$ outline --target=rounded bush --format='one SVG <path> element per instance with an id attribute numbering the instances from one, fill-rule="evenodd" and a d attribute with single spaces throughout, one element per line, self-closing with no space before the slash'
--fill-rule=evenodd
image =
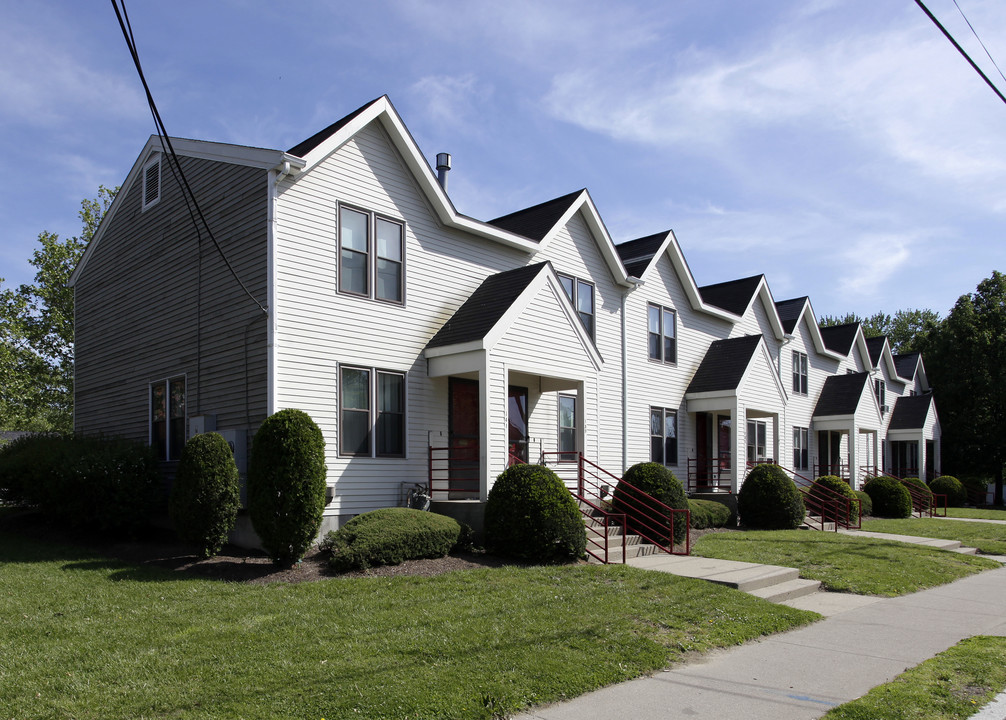
<path id="1" fill-rule="evenodd" d="M 913 508 L 916 503 L 914 498 L 919 497 L 921 501 L 921 506 L 924 511 L 934 506 L 934 501 L 933 493 L 925 482 L 918 478 L 914 477 L 903 478 L 902 483 L 909 486 L 909 492 L 913 499 Z"/>
<path id="2" fill-rule="evenodd" d="M 929 488 L 933 494 L 941 494 L 946 495 L 948 507 L 961 507 L 965 505 L 967 501 L 967 492 L 963 484 L 955 477 L 946 475 L 935 478 L 930 484 Z"/>
<path id="3" fill-rule="evenodd" d="M 821 503 L 822 513 L 821 515 L 825 521 L 857 524 L 860 509 L 857 496 L 848 483 L 836 476 L 827 475 L 818 477 L 811 486 L 809 490 L 810 497 Z M 836 495 L 848 500 L 848 511 L 846 514 L 844 506 L 840 514 L 838 509 L 842 502 Z"/>
<path id="4" fill-rule="evenodd" d="M 872 499 L 865 491 L 855 491 L 856 496 L 859 498 L 860 502 L 861 516 L 872 516 L 873 512 Z"/>
<path id="5" fill-rule="evenodd" d="M 906 518 L 910 516 L 912 511 L 912 503 L 911 496 L 908 490 L 901 482 L 894 478 L 883 476 L 868 479 L 863 488 L 872 500 L 872 514 L 879 517 L 896 518 Z"/>
<path id="6" fill-rule="evenodd" d="M 202 556 L 209 557 L 219 553 L 235 524 L 240 503 L 239 474 L 229 443 L 219 434 L 212 432 L 193 436 L 183 448 L 169 500 L 169 513 L 181 541 L 197 546 Z"/>
<path id="7" fill-rule="evenodd" d="M 254 436 L 248 476 L 248 504 L 249 516 L 265 550 L 277 564 L 292 564 L 300 560 L 316 538 L 324 512 L 326 489 L 325 443 L 321 430 L 305 412 L 287 408 L 267 418 Z"/>
<path id="8" fill-rule="evenodd" d="M 732 514 L 730 508 L 723 504 L 712 500 L 694 499 L 687 500 L 690 511 L 690 526 L 695 529 L 701 529 L 723 527 L 728 524 Z"/>
<path id="9" fill-rule="evenodd" d="M 490 553 L 538 562 L 559 561 L 582 557 L 585 551 L 586 536 L 582 517 L 574 499 L 561 480 L 552 470 L 540 465 L 518 464 L 510 467 L 499 475 L 489 494 L 485 510 L 485 530 L 486 548 Z"/>
<path id="10" fill-rule="evenodd" d="M 617 484 L 612 497 L 613 512 L 626 514 L 629 532 L 635 527 L 644 530 L 644 534 L 656 533 L 663 522 L 663 519 L 673 515 L 673 533 L 674 543 L 681 543 L 685 539 L 688 523 L 684 522 L 684 514 L 676 513 L 646 505 L 640 498 L 638 491 L 648 494 L 661 503 L 673 509 L 689 509 L 689 504 L 682 485 L 673 472 L 661 464 L 652 462 L 634 464 L 625 473 L 621 481 Z"/>
<path id="11" fill-rule="evenodd" d="M 457 543 L 461 532 L 461 525 L 452 518 L 434 513 L 411 509 L 394 507 L 381 509 L 359 515 L 338 530 L 327 533 L 320 548 L 330 554 L 329 564 L 334 570 L 343 571 L 380 565 L 395 565 L 410 559 L 445 557 Z"/>
<path id="12" fill-rule="evenodd" d="M 742 524 L 747 527 L 762 529 L 795 529 L 801 525 L 806 514 L 802 497 L 799 490 L 781 467 L 771 464 L 758 464 L 747 476 L 738 494 L 738 513 Z"/>

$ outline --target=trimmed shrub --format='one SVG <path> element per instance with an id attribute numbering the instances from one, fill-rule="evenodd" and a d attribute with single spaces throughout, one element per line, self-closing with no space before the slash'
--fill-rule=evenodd
<path id="1" fill-rule="evenodd" d="M 267 554 L 278 564 L 290 565 L 300 560 L 317 536 L 324 510 L 326 490 L 325 442 L 321 430 L 305 412 L 287 408 L 267 418 L 254 436 L 248 476 L 248 504 L 249 516 Z"/>
<path id="2" fill-rule="evenodd" d="M 339 572 L 381 565 L 395 565 L 410 559 L 445 557 L 457 543 L 461 532 L 461 526 L 456 520 L 439 514 L 406 508 L 393 507 L 381 509 L 359 515 L 338 530 L 327 533 L 321 544 L 321 549 L 330 553 L 329 565 Z"/>
<path id="3" fill-rule="evenodd" d="M 862 516 L 871 516 L 873 512 L 872 498 L 865 491 L 855 491 L 856 496 L 860 499 L 861 503 L 860 506 Z"/>
<path id="4" fill-rule="evenodd" d="M 925 482 L 915 477 L 903 478 L 902 483 L 910 486 L 909 491 L 910 495 L 919 496 L 921 493 L 922 508 L 926 510 L 934 506 L 934 502 L 933 493 Z M 915 503 L 913 498 L 913 508 Z"/>
<path id="5" fill-rule="evenodd" d="M 868 479 L 862 489 L 870 496 L 872 503 L 872 514 L 879 517 L 896 518 L 906 518 L 910 516 L 912 511 L 912 503 L 911 496 L 908 490 L 901 482 L 894 478 L 883 476 Z"/>
<path id="6" fill-rule="evenodd" d="M 858 519 L 859 505 L 856 501 L 857 496 L 848 483 L 836 476 L 826 475 L 817 478 L 811 486 L 809 492 L 810 497 L 823 503 L 823 509 L 822 516 L 825 521 L 832 522 L 850 522 L 855 525 Z M 836 496 L 840 496 L 849 500 L 847 517 L 840 517 L 846 514 L 844 510 L 840 514 L 837 510 L 836 501 L 840 502 Z"/>
<path id="7" fill-rule="evenodd" d="M 21 438 L 5 446 L 0 454 L 0 485 L 6 501 L 36 507 L 44 514 L 72 528 L 108 534 L 131 534 L 146 524 L 161 498 L 161 481 L 156 460 L 151 448 L 125 439 L 75 435 L 37 435 Z"/>
<path id="8" fill-rule="evenodd" d="M 653 517 L 654 509 L 649 510 L 638 500 L 638 494 L 633 489 L 647 493 L 655 499 L 673 509 L 689 509 L 689 504 L 682 485 L 672 472 L 660 463 L 647 462 L 634 464 L 625 473 L 621 481 L 617 484 L 612 497 L 613 512 L 626 514 L 630 532 L 633 527 L 655 530 L 660 520 Z M 687 524 L 683 520 L 684 515 L 676 514 L 673 531 L 675 544 L 683 542 L 687 531 Z M 672 514 L 662 510 L 661 517 L 667 517 Z M 683 519 L 679 523 L 678 516 Z"/>
<path id="9" fill-rule="evenodd" d="M 773 464 L 758 464 L 747 476 L 738 494 L 738 513 L 742 524 L 748 528 L 769 529 L 795 529 L 801 525 L 806 513 L 801 493 L 783 469 Z"/>
<path id="10" fill-rule="evenodd" d="M 723 504 L 712 500 L 694 499 L 688 499 L 687 503 L 690 510 L 690 523 L 692 528 L 699 529 L 722 527 L 727 525 L 732 514 L 730 508 Z"/>
<path id="11" fill-rule="evenodd" d="M 212 432 L 193 436 L 183 448 L 169 500 L 169 513 L 181 541 L 197 546 L 202 557 L 209 557 L 219 553 L 235 524 L 240 503 L 239 490 L 239 473 L 231 450 L 226 440 L 220 434 Z"/>
<path id="12" fill-rule="evenodd" d="M 956 477 L 943 475 L 936 478 L 930 483 L 929 488 L 933 494 L 941 494 L 946 495 L 948 507 L 962 507 L 967 501 L 967 492 L 963 484 Z"/>
<path id="13" fill-rule="evenodd" d="M 498 477 L 489 494 L 485 510 L 485 534 L 487 551 L 494 554 L 520 558 L 535 562 L 560 561 L 583 557 L 585 551 L 586 537 L 583 520 L 575 501 L 561 480 L 552 470 L 540 465 L 518 464 L 508 468 Z"/>

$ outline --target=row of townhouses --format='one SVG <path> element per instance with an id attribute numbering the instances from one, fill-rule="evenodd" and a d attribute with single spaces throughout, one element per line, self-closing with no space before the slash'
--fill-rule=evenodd
<path id="1" fill-rule="evenodd" d="M 738 491 L 750 463 L 772 460 L 805 477 L 839 474 L 856 486 L 879 467 L 901 476 L 939 472 L 940 427 L 921 357 L 893 354 L 885 338 L 866 338 L 859 324 L 819 328 L 809 297 L 775 301 L 764 275 L 699 287 L 671 231 L 615 245 L 586 189 L 486 222 L 458 213 L 445 189 L 448 156 L 435 174 L 389 100 L 382 96 L 286 152 L 175 138 L 173 147 L 212 234 L 198 230 L 158 137 L 150 137 L 71 278 L 76 298 L 75 429 L 134 437 L 153 444 L 170 469 L 188 436 L 211 429 L 225 434 L 243 466 L 253 434 L 266 415 L 287 407 L 308 412 L 326 435 L 329 494 L 325 526 L 334 526 L 361 512 L 400 503 L 403 483 L 433 481 L 435 499 L 485 500 L 494 479 L 513 459 L 570 461 L 580 454 L 615 475 L 641 460 L 668 465 L 693 493 Z"/>

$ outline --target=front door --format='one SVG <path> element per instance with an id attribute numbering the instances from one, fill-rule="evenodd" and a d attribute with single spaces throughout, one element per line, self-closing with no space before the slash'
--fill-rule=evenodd
<path id="1" fill-rule="evenodd" d="M 450 406 L 449 411 L 449 498 L 454 499 L 468 498 L 479 493 L 480 462 L 479 382 L 453 377 L 449 379 Z"/>
<path id="2" fill-rule="evenodd" d="M 715 476 L 712 467 L 712 450 L 713 446 L 712 433 L 712 416 L 705 412 L 697 412 L 696 417 L 696 479 L 699 485 L 706 485 L 711 478 Z"/>
<path id="3" fill-rule="evenodd" d="M 528 441 L 528 388 L 510 385 L 509 389 L 508 412 L 508 427 L 509 437 L 508 442 L 509 452 L 508 465 L 518 460 L 525 463 L 529 462 Z"/>

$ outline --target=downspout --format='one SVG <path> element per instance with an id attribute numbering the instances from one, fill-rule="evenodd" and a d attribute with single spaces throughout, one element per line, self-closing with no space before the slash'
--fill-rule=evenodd
<path id="1" fill-rule="evenodd" d="M 621 361 L 622 433 L 622 473 L 628 466 L 628 399 L 627 395 L 628 389 L 628 371 L 627 364 L 628 360 L 627 339 L 626 303 L 628 295 L 643 285 L 643 281 L 629 276 L 628 280 L 633 284 L 621 295 Z"/>

